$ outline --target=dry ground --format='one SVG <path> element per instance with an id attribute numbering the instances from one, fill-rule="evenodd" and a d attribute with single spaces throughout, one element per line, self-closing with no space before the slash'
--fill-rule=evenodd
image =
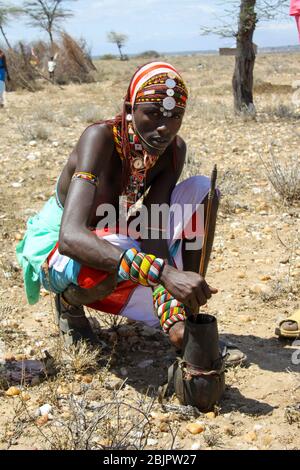
<path id="1" fill-rule="evenodd" d="M 269 162 L 271 153 L 284 164 L 298 166 L 298 184 L 300 184 L 299 165 L 300 120 L 294 105 L 292 84 L 300 75 L 299 55 L 259 55 L 255 71 L 257 119 L 253 121 L 235 119 L 232 113 L 231 78 L 234 58 L 202 56 L 171 58 L 182 71 L 190 89 L 190 103 L 181 133 L 188 143 L 188 160 L 184 176 L 197 173 L 210 174 L 213 163 L 219 164 L 219 182 L 223 195 L 213 253 L 208 275 L 209 284 L 219 288 L 219 293 L 209 304 L 209 312 L 217 315 L 221 335 L 235 342 L 248 356 L 250 366 L 227 371 L 227 389 L 216 416 L 185 417 L 176 409 L 162 409 L 157 400 L 157 387 L 165 381 L 167 367 L 176 356 L 163 335 L 136 324 L 125 324 L 114 329 L 112 320 L 106 314 L 97 317 L 102 326 L 100 337 L 102 350 L 100 363 L 90 370 L 83 362 L 87 354 L 81 351 L 68 357 L 58 348 L 59 340 L 53 321 L 52 298 L 44 293 L 39 303 L 32 307 L 27 305 L 23 290 L 21 275 L 15 260 L 15 245 L 23 235 L 27 218 L 36 212 L 53 192 L 57 176 L 81 132 L 93 120 L 112 117 L 119 109 L 131 74 L 137 62 L 99 61 L 99 83 L 67 86 L 62 90 L 48 84 L 38 93 L 18 92 L 7 95 L 7 108 L 0 113 L 1 204 L 0 209 L 1 243 L 0 265 L 1 345 L 7 355 L 27 355 L 31 360 L 40 357 L 43 349 L 58 357 L 61 363 L 59 375 L 40 384 L 23 388 L 23 394 L 15 397 L 0 396 L 0 446 L 5 449 L 117 447 L 142 446 L 152 449 L 180 448 L 185 449 L 294 449 L 300 447 L 298 416 L 288 422 L 286 408 L 300 401 L 299 353 L 295 344 L 280 341 L 273 336 L 276 323 L 299 306 L 300 267 L 299 206 L 284 205 L 268 181 L 260 157 Z M 53 406 L 48 421 L 39 419 L 33 413 L 45 402 Z M 188 430 L 188 424 L 198 421 L 205 432 L 193 435 Z"/>

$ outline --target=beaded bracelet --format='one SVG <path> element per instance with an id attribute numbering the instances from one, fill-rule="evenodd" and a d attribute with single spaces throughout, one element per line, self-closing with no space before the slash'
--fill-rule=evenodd
<path id="1" fill-rule="evenodd" d="M 79 179 L 87 181 L 95 186 L 98 186 L 99 182 L 99 180 L 97 176 L 87 172 L 75 172 L 72 177 L 72 181 L 73 180 Z"/>
<path id="2" fill-rule="evenodd" d="M 126 281 L 130 280 L 146 287 L 155 287 L 159 285 L 160 280 L 160 276 L 164 267 L 165 263 L 163 259 L 157 258 L 153 255 L 146 254 L 138 251 L 134 248 L 132 248 L 124 252 L 121 260 L 118 271 L 119 278 Z"/>
<path id="3" fill-rule="evenodd" d="M 171 327 L 176 323 L 180 321 L 185 321 L 186 317 L 185 308 L 183 304 L 175 299 L 161 284 L 153 291 L 153 296 L 154 306 L 158 316 L 162 328 L 164 332 L 168 334 Z"/>

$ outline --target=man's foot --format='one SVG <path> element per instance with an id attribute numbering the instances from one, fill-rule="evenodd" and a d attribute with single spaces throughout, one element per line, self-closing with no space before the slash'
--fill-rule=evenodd
<path id="1" fill-rule="evenodd" d="M 94 347 L 99 344 L 98 338 L 93 331 L 89 322 L 85 315 L 84 310 L 82 306 L 79 307 L 68 304 L 63 298 L 61 294 L 57 294 L 55 298 L 56 311 L 57 315 L 57 324 L 61 334 L 67 346 L 76 345 L 80 341 L 85 341 Z"/>
<path id="2" fill-rule="evenodd" d="M 279 323 L 279 326 L 275 329 L 275 333 L 277 336 L 286 338 L 295 339 L 300 338 L 300 309 L 294 312 L 294 314 Z"/>
<path id="3" fill-rule="evenodd" d="M 244 353 L 237 348 L 234 344 L 227 342 L 219 341 L 220 350 L 222 357 L 225 357 L 225 366 L 227 367 L 241 365 L 245 364 L 247 357 Z M 183 342 L 184 330 L 184 323 L 185 322 L 181 321 L 176 323 L 170 328 L 169 333 L 169 337 L 170 341 L 177 351 L 181 352 Z"/>

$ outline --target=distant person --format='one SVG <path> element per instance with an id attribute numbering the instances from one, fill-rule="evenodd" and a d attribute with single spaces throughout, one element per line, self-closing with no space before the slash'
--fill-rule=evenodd
<path id="1" fill-rule="evenodd" d="M 6 57 L 4 51 L 0 49 L 0 107 L 3 108 L 4 106 L 4 100 L 5 86 L 5 82 L 6 78 L 10 82 L 10 78 L 7 66 Z"/>
<path id="2" fill-rule="evenodd" d="M 48 62 L 48 68 L 49 78 L 53 83 L 54 81 L 56 65 L 56 62 L 53 56 L 51 56 L 50 60 Z"/>

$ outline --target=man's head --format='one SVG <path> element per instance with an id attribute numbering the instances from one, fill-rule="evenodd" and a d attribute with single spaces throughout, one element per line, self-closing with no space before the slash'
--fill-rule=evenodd
<path id="1" fill-rule="evenodd" d="M 132 119 L 133 126 L 134 130 L 140 139 L 143 146 L 146 151 L 153 154 L 162 154 L 166 148 L 170 145 L 180 128 L 184 114 L 188 95 L 186 87 L 181 77 L 177 71 L 172 65 L 162 62 L 151 62 L 140 68 L 133 76 L 128 91 L 127 98 L 127 119 Z"/>

